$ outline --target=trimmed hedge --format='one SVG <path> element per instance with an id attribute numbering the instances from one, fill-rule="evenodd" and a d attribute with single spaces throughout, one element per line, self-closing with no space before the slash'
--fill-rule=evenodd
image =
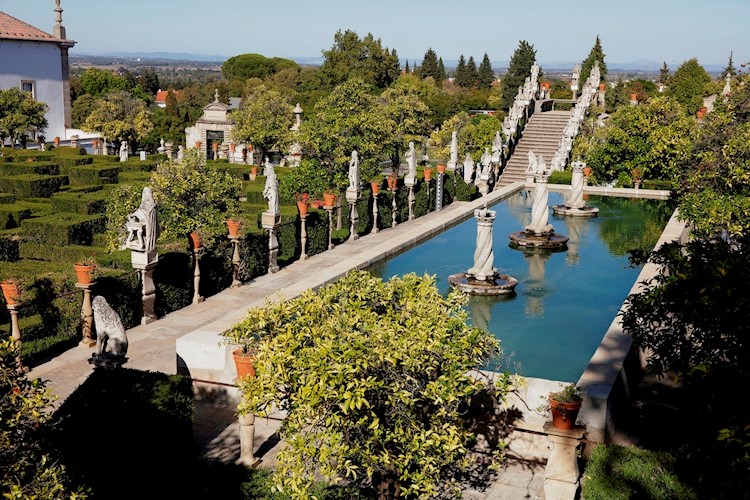
<path id="1" fill-rule="evenodd" d="M 71 157 L 63 157 L 55 159 L 59 165 L 61 173 L 66 174 L 69 172 L 72 167 L 88 165 L 92 164 L 94 162 L 90 156 L 73 156 Z"/>
<path id="2" fill-rule="evenodd" d="M 103 184 L 114 184 L 118 183 L 118 175 L 121 169 L 117 166 L 102 165 L 98 166 L 91 166 L 71 167 L 68 172 L 68 176 L 70 180 L 70 184 L 74 186 L 82 185 Z"/>
<path id="3" fill-rule="evenodd" d="M 54 162 L 12 162 L 0 164 L 0 176 L 10 176 L 30 174 L 45 175 L 60 175 L 60 169 L 58 163 Z"/>
<path id="4" fill-rule="evenodd" d="M 75 192 L 57 193 L 50 198 L 55 211 L 83 214 L 89 215 L 94 214 L 101 214 L 105 213 L 106 207 L 106 201 L 108 197 L 108 193 L 104 191 L 100 190 L 93 192 Z"/>
<path id="5" fill-rule="evenodd" d="M 0 205 L 5 204 L 12 204 L 16 202 L 16 196 L 12 193 L 0 193 Z"/>
<path id="6" fill-rule="evenodd" d="M 549 184 L 557 184 L 566 185 L 564 184 L 570 185 L 572 182 L 572 171 L 566 170 L 564 171 L 555 171 L 551 173 L 548 180 Z"/>
<path id="7" fill-rule="evenodd" d="M 20 258 L 20 242 L 18 238 L 0 237 L 0 261 L 11 262 L 17 262 Z"/>
<path id="8" fill-rule="evenodd" d="M 85 215 L 65 213 L 57 213 L 47 216 L 24 220 L 22 224 L 22 230 L 29 241 L 51 245 L 91 245 L 94 233 L 104 232 L 105 218 L 99 215 Z"/>
<path id="9" fill-rule="evenodd" d="M 137 171 L 126 171 L 120 172 L 119 177 L 120 183 L 127 184 L 145 183 L 149 182 L 151 176 L 151 172 L 135 170 Z"/>
<path id="10" fill-rule="evenodd" d="M 11 229 L 20 227 L 22 221 L 31 217 L 34 210 L 27 204 L 23 203 L 12 203 L 14 204 L 0 205 L 0 228 L 5 229 Z"/>
<path id="11" fill-rule="evenodd" d="M 13 192 L 18 198 L 49 198 L 63 185 L 68 183 L 68 176 L 47 176 L 32 174 L 25 175 L 21 175 L 0 177 L 0 190 L 7 192 Z"/>
<path id="12" fill-rule="evenodd" d="M 670 190 L 674 189 L 673 181 L 655 180 L 645 180 L 642 182 L 642 186 L 644 189 L 663 190 Z"/>
<path id="13" fill-rule="evenodd" d="M 242 181 L 249 175 L 249 170 L 248 166 L 243 165 L 231 164 L 218 164 L 214 165 L 209 162 L 210 168 L 220 171 L 225 172 Z"/>
<path id="14" fill-rule="evenodd" d="M 87 155 L 87 151 L 83 147 L 79 147 L 61 146 L 62 147 L 53 148 L 55 155 L 60 156 L 80 156 Z"/>
<path id="15" fill-rule="evenodd" d="M 118 166 L 122 172 L 150 172 L 155 170 L 159 162 L 153 161 L 148 161 L 140 162 L 136 163 L 126 162 L 119 163 L 113 162 L 106 162 L 113 166 Z M 99 163 L 105 163 L 103 162 L 96 162 Z"/>

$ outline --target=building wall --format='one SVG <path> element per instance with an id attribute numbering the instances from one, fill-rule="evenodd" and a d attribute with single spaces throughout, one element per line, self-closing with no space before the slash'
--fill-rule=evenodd
<path id="1" fill-rule="evenodd" d="M 56 136 L 66 139 L 65 126 L 64 87 L 62 74 L 61 51 L 56 43 L 44 42 L 9 40 L 0 40 L 0 89 L 21 88 L 21 80 L 34 80 L 34 96 L 36 100 L 46 103 L 49 107 L 46 117 L 48 121 L 48 125 L 43 134 L 49 142 Z"/>

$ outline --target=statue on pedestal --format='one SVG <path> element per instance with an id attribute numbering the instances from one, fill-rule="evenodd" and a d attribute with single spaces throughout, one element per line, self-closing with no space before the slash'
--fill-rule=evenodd
<path id="1" fill-rule="evenodd" d="M 351 157 L 349 164 L 348 178 L 349 180 L 349 189 L 351 190 L 358 191 L 360 184 L 359 165 L 358 154 L 356 150 L 352 150 Z"/>
<path id="2" fill-rule="evenodd" d="M 123 140 L 121 143 L 119 152 L 120 156 L 120 162 L 126 162 L 128 159 L 128 146 L 127 141 Z"/>
<path id="3" fill-rule="evenodd" d="M 279 183 L 272 164 L 266 158 L 266 163 L 265 172 L 266 178 L 263 195 L 268 201 L 268 212 L 274 215 L 279 214 L 279 202 L 278 195 Z"/>
<path id="4" fill-rule="evenodd" d="M 406 153 L 406 160 L 408 169 L 407 176 L 416 177 L 416 155 L 414 143 L 413 141 L 409 143 L 409 147 Z"/>

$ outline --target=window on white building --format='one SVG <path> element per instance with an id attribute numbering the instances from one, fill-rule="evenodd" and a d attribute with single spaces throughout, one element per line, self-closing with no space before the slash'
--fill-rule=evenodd
<path id="1" fill-rule="evenodd" d="M 32 96 L 32 97 L 36 98 L 35 93 L 35 83 L 34 81 L 26 80 L 22 80 L 21 83 L 21 90 L 26 92 L 30 92 Z"/>

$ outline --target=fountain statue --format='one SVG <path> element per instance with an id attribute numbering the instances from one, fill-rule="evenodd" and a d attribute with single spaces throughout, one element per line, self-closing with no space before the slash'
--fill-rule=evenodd
<path id="1" fill-rule="evenodd" d="M 598 208 L 588 206 L 583 198 L 583 189 L 584 187 L 583 174 L 585 163 L 580 161 L 572 162 L 572 172 L 571 189 L 567 198 L 564 204 L 553 206 L 553 212 L 558 215 L 562 215 L 584 217 L 593 217 L 597 215 L 599 210 Z"/>
<path id="2" fill-rule="evenodd" d="M 500 274 L 494 266 L 494 254 L 492 246 L 492 227 L 497 212 L 488 209 L 485 203 L 484 208 L 475 210 L 474 215 L 477 221 L 477 231 L 476 248 L 474 254 L 474 264 L 467 272 L 455 274 L 448 277 L 449 283 L 462 292 L 478 295 L 503 295 L 513 293 L 518 281 L 512 277 Z"/>
<path id="3" fill-rule="evenodd" d="M 532 215 L 530 224 L 525 227 L 524 231 L 514 232 L 509 235 L 512 246 L 521 247 L 531 247 L 549 249 L 565 249 L 568 238 L 567 236 L 555 234 L 553 226 L 548 222 L 549 218 L 549 211 L 548 174 L 545 169 L 541 169 L 537 173 L 535 177 L 534 199 L 531 211 Z"/>

